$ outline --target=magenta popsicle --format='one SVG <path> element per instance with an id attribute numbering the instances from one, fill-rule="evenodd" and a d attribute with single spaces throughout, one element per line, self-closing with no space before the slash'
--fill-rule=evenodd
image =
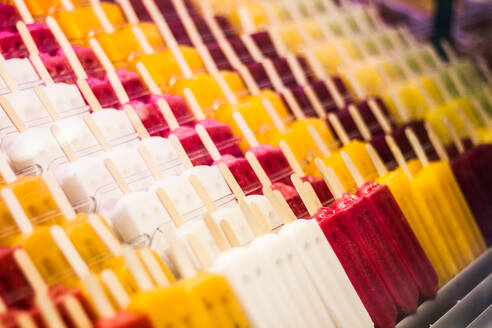
<path id="1" fill-rule="evenodd" d="M 352 284 L 374 323 L 377 328 L 385 328 L 394 327 L 397 316 L 397 310 L 393 300 L 380 276 L 363 245 L 359 230 L 354 223 L 351 217 L 347 215 L 346 211 L 332 208 L 321 208 L 315 216 L 325 236 L 336 254 Z"/>
<path id="2" fill-rule="evenodd" d="M 438 284 L 438 277 L 433 267 L 416 238 L 405 217 L 389 189 L 387 185 L 381 185 L 376 182 L 366 182 L 357 192 L 357 196 L 368 199 L 375 211 L 379 213 L 383 224 L 387 226 L 395 242 L 394 246 L 397 251 L 399 256 L 406 263 L 406 268 L 412 275 L 420 292 L 422 298 L 428 298 L 433 296 L 437 292 Z"/>

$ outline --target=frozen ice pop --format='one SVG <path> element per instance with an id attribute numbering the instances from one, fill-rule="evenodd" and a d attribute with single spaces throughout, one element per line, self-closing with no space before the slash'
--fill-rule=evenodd
<path id="1" fill-rule="evenodd" d="M 367 310 L 376 327 L 390 327 L 394 325 L 397 317 L 397 309 L 393 299 L 369 255 L 367 248 L 363 246 L 361 233 L 357 225 L 353 222 L 353 218 L 347 215 L 345 210 L 336 208 L 321 208 L 315 216 L 325 236 L 333 249 L 362 302 Z M 331 187 L 336 196 L 343 197 L 341 190 L 344 190 L 339 181 L 336 187 L 335 182 Z M 335 181 L 335 174 L 331 170 L 331 181 Z"/>

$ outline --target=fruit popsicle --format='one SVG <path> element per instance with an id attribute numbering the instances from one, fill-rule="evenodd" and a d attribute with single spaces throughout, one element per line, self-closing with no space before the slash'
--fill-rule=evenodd
<path id="1" fill-rule="evenodd" d="M 34 292 L 30 286 L 24 275 L 18 266 L 13 256 L 16 248 L 11 249 L 4 247 L 0 247 L 0 260 L 3 266 L 0 291 L 1 298 L 3 302 L 8 308 L 27 309 L 32 306 L 32 297 L 34 296 Z"/>
<path id="2" fill-rule="evenodd" d="M 436 271 L 439 278 L 439 285 L 441 286 L 447 282 L 453 275 L 457 273 L 458 268 L 452 253 L 447 245 L 446 236 L 441 233 L 432 218 L 426 204 L 420 201 L 411 186 L 412 173 L 395 141 L 391 137 L 387 137 L 388 143 L 400 167 L 388 173 L 383 164 L 378 164 L 377 154 L 374 154 L 368 147 L 368 150 L 380 174 L 378 182 L 387 185 L 390 189 L 394 197 L 409 223 L 419 242 Z"/>
<path id="3" fill-rule="evenodd" d="M 31 257 L 33 262 L 48 285 L 61 282 L 73 287 L 76 282 L 74 278 L 72 269 L 61 251 L 58 247 L 51 232 L 52 228 L 44 226 L 34 229 L 25 214 L 11 189 L 6 187 L 2 189 L 2 196 L 3 200 L 7 205 L 22 234 L 15 242 L 23 248 Z M 40 244 L 44 245 L 41 252 L 39 248 Z"/>
<path id="4" fill-rule="evenodd" d="M 477 150 L 475 147 L 466 151 L 463 143 L 452 125 L 447 119 L 443 121 L 458 151 L 458 156 L 453 158 L 445 157 L 444 159 L 448 161 L 458 184 L 475 218 L 477 224 L 487 244 L 490 244 L 490 235 L 492 231 L 487 219 L 490 206 L 487 205 L 488 197 L 483 185 L 480 181 L 480 177 L 470 164 L 469 159 L 473 157 Z M 476 144 L 477 140 L 472 127 L 466 122 L 468 132 L 472 137 L 472 142 Z"/>
<path id="5" fill-rule="evenodd" d="M 387 231 L 392 238 L 388 240 L 396 251 L 397 256 L 402 259 L 404 267 L 410 274 L 411 279 L 414 281 L 422 298 L 429 298 L 436 294 L 438 278 L 436 273 L 409 226 L 407 220 L 395 200 L 388 186 L 384 186 L 372 181 L 365 182 L 352 161 L 345 152 L 341 154 L 343 158 L 356 181 L 359 188 L 356 195 L 361 198 L 367 198 L 375 211 L 378 215 L 379 219 L 379 224 L 383 229 Z"/>
<path id="6" fill-rule="evenodd" d="M 480 249 L 485 245 L 473 217 L 453 176 L 449 164 L 441 161 L 429 163 L 427 158 L 415 135 L 407 128 L 406 133 L 423 166 L 413 181 L 414 188 L 417 190 L 426 190 L 425 197 L 433 197 L 439 205 L 440 208 L 439 213 L 446 213 L 447 220 L 439 219 L 439 223 L 442 230 L 454 237 L 457 242 L 454 243 L 455 257 L 463 267 L 477 255 L 481 253 Z M 432 186 L 425 180 L 430 173 L 434 177 Z"/>
<path id="7" fill-rule="evenodd" d="M 324 234 L 338 258 L 352 284 L 374 323 L 376 327 L 390 327 L 395 324 L 397 315 L 397 309 L 394 301 L 391 295 L 381 277 L 362 242 L 362 237 L 357 225 L 353 222 L 353 218 L 347 215 L 346 211 L 336 208 L 320 208 L 315 217 L 319 224 Z M 342 185 L 338 181 L 338 189 L 334 183 L 331 187 L 336 196 L 343 197 L 341 190 L 343 189 Z M 329 181 L 334 181 L 335 175 L 333 170 Z M 376 295 L 372 292 L 377 290 Z"/>

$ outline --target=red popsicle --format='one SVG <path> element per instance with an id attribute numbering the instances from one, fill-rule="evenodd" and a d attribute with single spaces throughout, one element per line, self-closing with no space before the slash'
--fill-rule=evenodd
<path id="1" fill-rule="evenodd" d="M 395 327 L 397 314 L 397 310 L 393 300 L 370 258 L 360 236 L 360 232 L 350 216 L 345 211 L 333 208 L 321 208 L 315 216 L 325 236 L 336 254 L 352 284 L 374 323 L 377 328 Z"/>
<path id="2" fill-rule="evenodd" d="M 366 182 L 357 192 L 357 196 L 368 199 L 375 211 L 379 213 L 379 216 L 382 222 L 389 230 L 393 238 L 395 249 L 400 257 L 406 265 L 406 269 L 411 273 L 416 284 L 420 292 L 422 298 L 428 298 L 434 296 L 437 291 L 438 285 L 438 277 L 433 267 L 416 238 L 405 217 L 389 189 L 387 185 L 381 185 L 376 182 Z"/>

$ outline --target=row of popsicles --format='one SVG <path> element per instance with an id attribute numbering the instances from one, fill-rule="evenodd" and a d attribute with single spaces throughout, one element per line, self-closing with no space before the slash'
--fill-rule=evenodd
<path id="1" fill-rule="evenodd" d="M 377 326 L 385 327 L 394 325 L 397 309 L 403 313 L 411 312 L 415 309 L 418 299 L 415 289 L 406 280 L 395 281 L 397 276 L 401 278 L 406 275 L 412 275 L 418 286 L 422 297 L 431 296 L 435 291 L 437 280 L 434 271 L 421 250 L 397 205 L 387 187 L 378 186 L 374 183 L 370 183 L 360 188 L 356 196 L 349 194 L 342 195 L 343 186 L 333 177 L 327 180 L 339 201 L 335 202 L 332 209 L 322 208 L 316 216 L 324 232 L 357 292 Z M 235 250 L 218 258 L 218 272 L 224 272 L 230 281 L 237 281 L 239 274 L 243 275 L 247 273 L 245 269 L 254 270 L 250 260 L 246 262 L 249 257 L 258 258 L 258 253 L 270 259 L 275 255 L 281 256 L 274 251 L 282 249 L 282 256 L 289 256 L 285 252 L 285 247 L 276 248 L 280 243 L 272 234 L 267 237 L 256 239 L 249 248 L 257 251 Z M 245 284 L 244 279 L 240 279 L 237 288 L 241 288 L 239 293 L 241 301 L 253 297 L 254 302 L 247 304 L 254 304 L 258 307 L 261 303 L 258 294 L 252 295 L 251 285 Z M 309 200 L 310 196 L 306 196 L 307 186 L 301 185 L 297 188 L 303 195 L 303 200 L 310 209 L 310 213 L 315 213 L 321 205 L 311 190 L 313 198 Z M 255 284 L 255 291 L 264 291 L 264 287 L 279 288 L 285 293 L 284 286 L 273 285 L 271 280 L 267 280 L 267 285 L 261 285 L 263 288 L 257 289 L 260 282 L 265 282 L 266 276 L 258 280 L 252 279 L 251 283 Z M 240 236 L 236 235 L 234 231 L 226 229 L 227 225 L 221 224 L 229 241 L 235 246 L 240 245 Z M 153 291 L 150 298 L 141 296 L 136 298 L 137 302 L 143 302 L 145 308 L 150 311 L 149 303 L 156 302 L 156 295 L 157 291 Z M 364 181 L 343 151 L 342 155 L 357 177 L 358 183 L 362 185 Z M 393 247 L 398 254 L 390 254 L 385 249 L 394 249 L 385 243 L 398 238 L 399 243 L 394 243 Z M 303 320 L 295 316 L 310 315 L 299 310 L 297 313 L 292 313 L 288 320 Z M 207 255 L 197 251 L 197 255 L 205 266 L 207 262 Z M 163 318 L 158 316 L 155 312 L 151 314 L 153 322 L 162 322 Z M 249 320 L 258 319 L 261 313 L 258 309 L 254 314 L 249 314 Z M 480 253 L 484 246 L 473 245 L 473 252 Z M 378 288 L 377 292 L 379 299 L 370 294 L 376 284 Z M 328 176 L 331 175 L 319 160 L 321 170 Z M 268 299 L 266 304 L 278 304 L 279 300 L 275 299 Z M 292 293 L 295 288 L 295 283 L 293 286 L 287 285 L 287 292 Z M 386 287 L 392 295 L 381 296 L 382 291 L 386 291 Z M 266 318 L 262 317 L 258 326 L 268 322 Z M 344 242 L 355 243 L 350 247 L 343 247 Z M 325 317 L 320 325 L 325 327 L 328 323 Z M 378 299 L 382 303 L 376 304 L 368 299 Z M 268 267 L 273 264 L 260 263 L 262 268 Z M 436 191 L 428 191 L 427 196 L 435 195 Z M 451 182 L 452 178 L 446 177 L 443 182 Z M 391 201 L 392 207 L 388 208 L 388 196 Z M 415 136 L 412 136 L 413 143 L 418 143 Z M 446 204 L 450 200 L 445 199 L 440 205 Z M 263 229 L 269 231 L 269 227 L 263 224 Z M 278 283 L 279 274 L 273 274 Z M 288 304 L 283 304 L 282 309 L 289 308 Z M 340 238 L 341 232 L 344 238 L 335 240 L 330 238 Z M 237 260 L 245 266 L 239 268 Z M 293 213 L 286 216 L 295 219 Z M 234 261 L 230 258 L 231 254 L 235 254 Z M 400 262 L 412 261 L 411 265 Z M 459 246 L 467 248 L 466 242 Z M 449 190 L 448 195 L 454 194 L 453 190 Z M 299 236 L 295 236 L 295 242 L 299 241 Z M 285 271 L 291 271 L 292 267 L 288 267 Z M 231 261 L 234 265 L 230 267 L 230 263 L 225 261 Z M 135 309 L 131 302 L 130 309 Z M 471 240 L 479 241 L 480 237 Z M 383 285 L 380 279 L 386 280 Z M 306 298 L 300 297 L 297 302 Z M 412 192 L 403 193 L 407 196 Z M 310 321 L 316 318 L 310 316 Z M 295 304 L 298 308 L 303 305 Z M 252 165 L 258 169 L 259 165 Z M 460 264 L 466 263 L 467 259 L 460 259 L 466 261 Z M 318 312 L 317 319 L 322 312 Z M 233 189 L 240 190 L 239 186 Z M 279 295 L 274 292 L 270 295 Z M 311 235 L 312 240 L 317 240 Z M 265 293 L 260 293 L 263 298 Z M 464 207 L 461 211 L 467 211 Z M 330 215 L 336 215 L 336 219 Z M 304 244 L 300 243 L 301 249 Z M 245 294 L 248 289 L 249 295 Z M 216 239 L 221 240 L 217 235 Z M 405 248 L 404 252 L 400 247 Z M 400 153 L 399 158 L 403 158 Z M 287 213 L 283 210 L 282 214 Z M 304 290 L 308 293 L 309 289 Z M 374 157 L 378 156 L 373 153 Z M 288 230 L 285 226 L 283 229 Z M 268 254 L 264 253 L 269 250 Z M 183 259 L 182 255 L 179 259 Z M 250 282 L 247 278 L 246 282 Z"/>

